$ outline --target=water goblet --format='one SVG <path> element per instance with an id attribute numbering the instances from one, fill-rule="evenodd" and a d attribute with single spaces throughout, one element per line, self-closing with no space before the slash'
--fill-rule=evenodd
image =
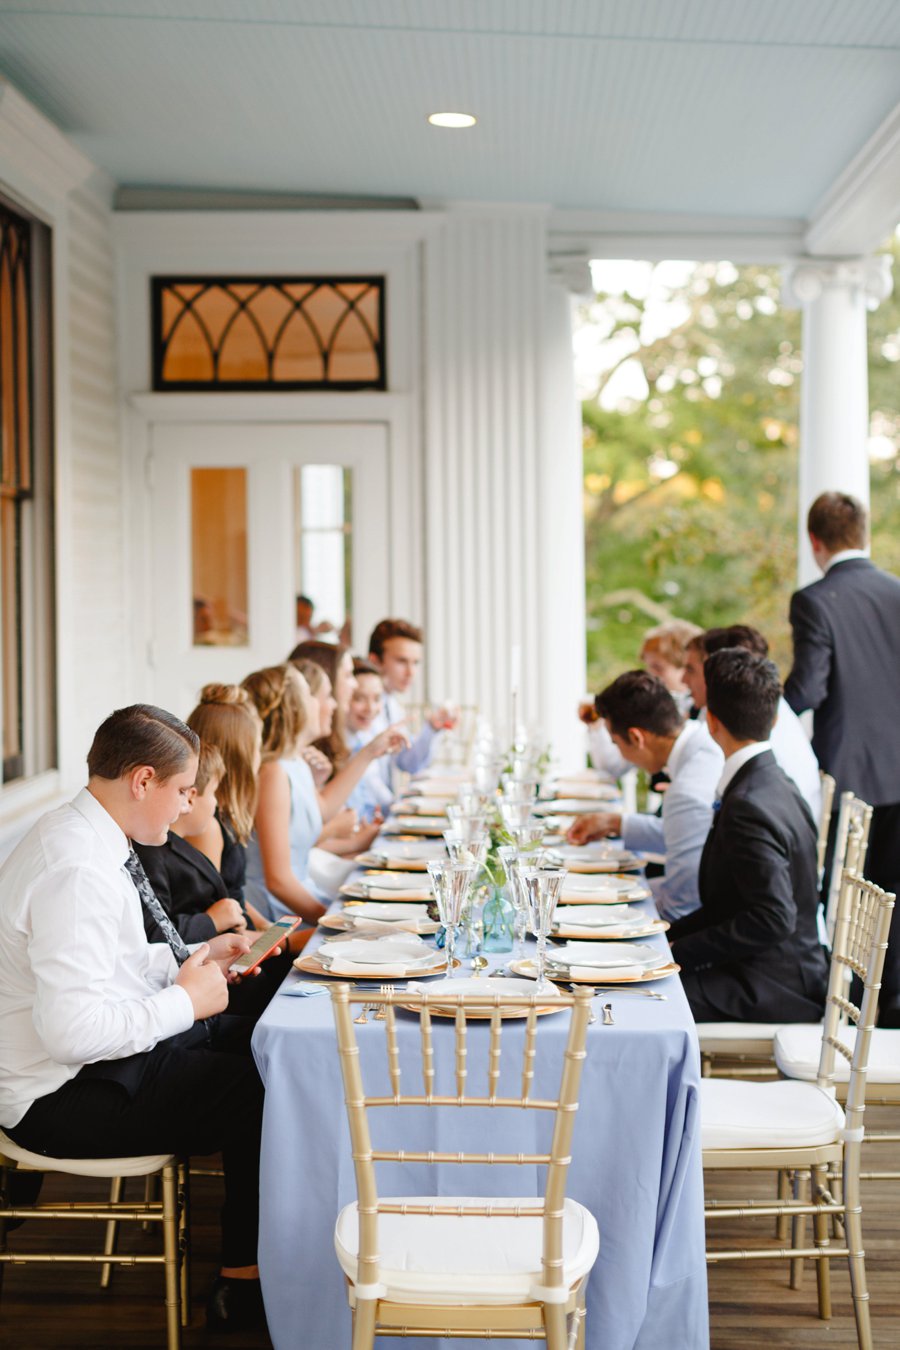
<path id="1" fill-rule="evenodd" d="M 544 994 L 550 987 L 545 975 L 547 937 L 551 931 L 555 909 L 567 874 L 567 868 L 527 867 L 521 872 L 527 898 L 529 923 L 532 931 L 537 940 L 537 977 L 536 992 Z"/>
<path id="2" fill-rule="evenodd" d="M 457 804 L 464 813 L 471 816 L 483 814 L 486 804 L 486 796 L 477 786 L 465 785 L 459 789 L 457 796 Z"/>
<path id="3" fill-rule="evenodd" d="M 452 862 L 446 863 L 428 862 L 428 870 L 440 918 L 446 932 L 446 946 L 448 970 L 448 978 L 452 978 L 456 964 L 455 953 L 457 930 L 461 920 L 471 885 L 477 869 L 475 864 L 470 862 L 456 863 Z"/>
<path id="4" fill-rule="evenodd" d="M 447 830 L 442 832 L 451 862 L 474 862 L 479 869 L 483 866 L 487 855 L 489 840 L 486 833 L 470 838 L 455 830 Z"/>
<path id="5" fill-rule="evenodd" d="M 517 830 L 528 826 L 531 822 L 533 798 L 527 797 L 502 798 L 499 804 L 500 814 L 506 829 L 512 834 Z"/>
<path id="6" fill-rule="evenodd" d="M 512 833 L 520 853 L 534 854 L 540 848 L 546 831 L 543 823 L 532 823 L 516 829 Z"/>
<path id="7" fill-rule="evenodd" d="M 503 865 L 507 880 L 507 890 L 514 909 L 514 946 L 513 959 L 522 960 L 525 952 L 525 939 L 528 923 L 528 900 L 522 880 L 522 872 L 525 865 L 517 847 L 513 845 L 503 845 L 498 848 L 498 855 Z"/>
<path id="8" fill-rule="evenodd" d="M 503 797 L 513 799 L 534 798 L 538 784 L 537 778 L 533 776 L 519 776 L 512 772 L 506 772 L 501 775 L 501 792 Z"/>

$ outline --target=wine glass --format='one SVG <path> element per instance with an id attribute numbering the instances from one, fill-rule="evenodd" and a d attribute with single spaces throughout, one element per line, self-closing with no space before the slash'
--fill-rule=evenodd
<path id="1" fill-rule="evenodd" d="M 516 830 L 523 829 L 531 823 L 533 802 L 533 797 L 503 797 L 499 803 L 500 814 L 505 827 L 509 833 L 514 834 Z"/>
<path id="2" fill-rule="evenodd" d="M 482 813 L 465 810 L 462 806 L 452 804 L 447 806 L 446 813 L 453 829 L 465 838 L 472 838 L 478 836 L 484 832 L 486 825 L 486 816 Z"/>
<path id="3" fill-rule="evenodd" d="M 473 862 L 453 863 L 432 862 L 428 862 L 428 871 L 440 918 L 446 932 L 446 946 L 448 970 L 448 978 L 452 978 L 456 964 L 454 955 L 457 932 L 477 867 Z"/>
<path id="4" fill-rule="evenodd" d="M 514 910 L 514 947 L 513 958 L 520 961 L 525 955 L 525 939 L 528 923 L 528 900 L 522 880 L 522 871 L 525 865 L 517 847 L 513 845 L 502 845 L 497 850 L 506 874 L 509 894 Z"/>
<path id="5" fill-rule="evenodd" d="M 536 850 L 540 849 L 546 831 L 544 823 L 532 823 L 512 831 L 513 836 L 520 853 L 534 854 Z"/>
<path id="6" fill-rule="evenodd" d="M 470 838 L 456 830 L 446 830 L 442 832 L 451 862 L 474 862 L 479 869 L 483 866 L 487 855 L 489 840 L 486 833 Z"/>
<path id="7" fill-rule="evenodd" d="M 537 977 L 536 992 L 544 994 L 550 987 L 545 974 L 547 937 L 551 930 L 556 907 L 568 869 L 527 867 L 521 873 L 527 899 L 529 924 L 537 940 Z"/>

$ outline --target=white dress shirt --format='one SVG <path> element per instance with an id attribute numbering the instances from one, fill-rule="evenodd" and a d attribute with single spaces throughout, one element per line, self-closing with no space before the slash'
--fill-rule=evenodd
<path id="1" fill-rule="evenodd" d="M 712 805 L 723 760 L 722 752 L 712 739 L 705 725 L 697 721 L 687 721 L 674 742 L 665 768 L 671 780 L 663 796 L 662 817 L 640 814 L 623 816 L 621 833 L 624 847 L 637 852 L 665 852 L 665 875 L 649 881 L 661 917 L 672 920 L 699 908 L 699 860 L 712 822 Z"/>
<path id="2" fill-rule="evenodd" d="M 794 782 L 807 804 L 818 829 L 821 810 L 821 782 L 818 762 L 809 739 L 799 719 L 782 696 L 779 701 L 776 719 L 766 745 L 771 750 L 779 766 Z M 706 720 L 706 708 L 699 713 L 699 719 Z"/>
<path id="3" fill-rule="evenodd" d="M 868 550 L 864 549 L 846 549 L 833 554 L 824 565 L 823 572 L 826 573 L 835 565 L 848 560 L 853 559 L 864 558 L 868 559 L 870 555 Z"/>
<path id="4" fill-rule="evenodd" d="M 158 1042 L 193 1026 L 193 1005 L 184 989 L 172 983 L 178 968 L 167 944 L 147 942 L 138 892 L 123 866 L 130 846 L 122 830 L 86 788 L 70 803 L 41 818 L 0 869 L 0 1126 L 17 1125 L 35 1099 L 56 1091 L 87 1063 L 121 1058 L 153 1048 Z"/>
<path id="5" fill-rule="evenodd" d="M 739 749 L 727 758 L 716 788 L 716 797 L 720 801 L 737 772 L 745 764 L 762 753 L 772 750 L 772 743 L 768 740 L 751 743 Z"/>

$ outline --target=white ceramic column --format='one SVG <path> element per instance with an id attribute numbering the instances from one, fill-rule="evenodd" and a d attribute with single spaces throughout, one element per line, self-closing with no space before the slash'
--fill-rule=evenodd
<path id="1" fill-rule="evenodd" d="M 886 256 L 832 261 L 813 257 L 797 261 L 785 271 L 784 303 L 802 308 L 804 369 L 801 392 L 798 521 L 798 579 L 801 586 L 819 577 L 810 549 L 804 523 L 810 503 L 824 490 L 848 491 L 867 504 L 869 499 L 868 433 L 867 306 L 874 306 L 891 293 L 890 261 Z"/>
<path id="2" fill-rule="evenodd" d="M 509 732 L 513 647 L 521 648 L 520 717 L 544 730 L 559 753 L 569 756 L 569 739 L 579 740 L 574 708 L 584 681 L 584 600 L 580 449 L 567 290 L 547 280 L 545 209 L 458 208 L 447 212 L 443 226 L 425 242 L 425 516 L 429 697 L 450 696 L 479 706 L 505 737 Z"/>

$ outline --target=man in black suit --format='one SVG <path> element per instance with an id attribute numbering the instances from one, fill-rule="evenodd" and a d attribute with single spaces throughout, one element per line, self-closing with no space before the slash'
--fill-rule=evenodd
<path id="1" fill-rule="evenodd" d="M 875 567 L 866 555 L 867 515 L 861 502 L 845 494 L 827 491 L 813 502 L 806 520 L 813 554 L 825 576 L 792 595 L 790 613 L 794 644 L 794 665 L 785 684 L 785 698 L 795 712 L 814 710 L 813 746 L 822 768 L 836 778 L 836 803 L 848 788 L 874 807 L 865 874 L 884 889 L 897 894 L 900 883 L 900 579 Z M 878 1018 L 881 1026 L 900 1026 L 900 911 L 894 911 Z"/>
<path id="2" fill-rule="evenodd" d="M 728 1020 L 773 1022 L 818 1021 L 823 1014 L 828 965 L 817 935 L 817 830 L 804 799 L 774 758 L 768 741 L 782 689 L 773 663 L 744 649 L 728 648 L 715 653 L 705 660 L 708 730 L 726 757 L 719 785 L 719 805 L 701 857 L 699 875 L 700 909 L 673 924 L 669 932 L 673 957 L 682 966 L 682 983 L 697 1022 Z"/>

